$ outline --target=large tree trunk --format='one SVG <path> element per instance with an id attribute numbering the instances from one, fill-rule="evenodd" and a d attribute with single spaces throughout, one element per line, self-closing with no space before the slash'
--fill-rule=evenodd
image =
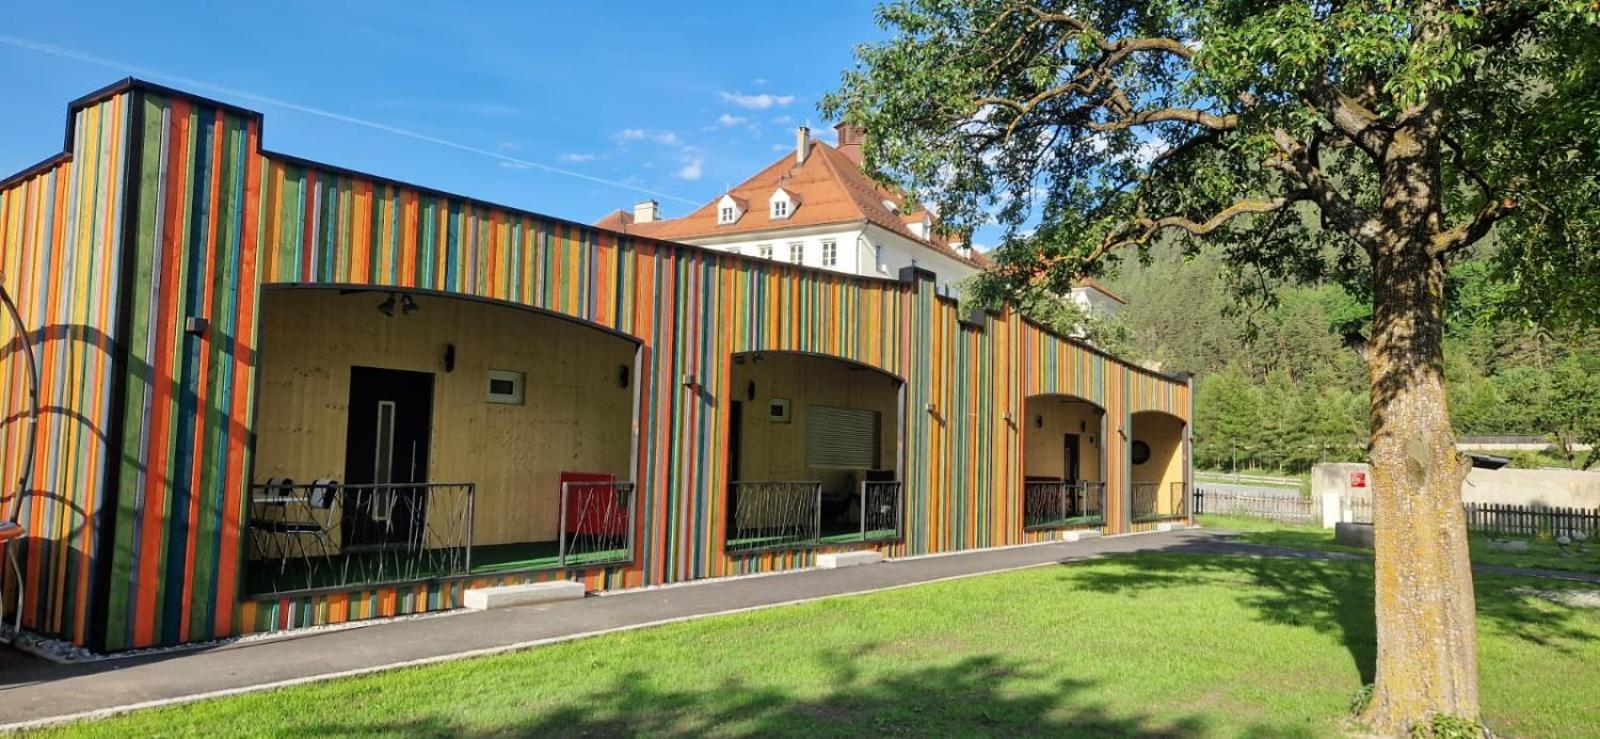
<path id="1" fill-rule="evenodd" d="M 1377 656 L 1375 692 L 1365 719 L 1376 732 L 1401 736 L 1439 713 L 1475 720 L 1478 716 L 1475 604 L 1460 489 L 1469 467 L 1457 452 L 1447 408 L 1442 371 L 1443 265 L 1416 239 L 1396 239 L 1374 259 L 1374 335 L 1367 355 L 1371 382 L 1372 472 L 1374 495 Z"/>

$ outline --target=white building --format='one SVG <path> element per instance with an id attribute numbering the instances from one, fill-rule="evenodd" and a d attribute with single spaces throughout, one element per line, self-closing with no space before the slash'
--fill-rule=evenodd
<path id="1" fill-rule="evenodd" d="M 860 275 L 894 278 L 903 267 L 914 266 L 933 273 L 942 290 L 953 295 L 957 283 L 993 265 L 991 261 L 960 237 L 946 232 L 932 213 L 906 197 L 871 180 L 861 169 L 863 131 L 847 124 L 839 124 L 837 147 L 812 139 L 807 128 L 798 129 L 795 150 L 717 198 L 681 218 L 663 219 L 656 201 L 640 202 L 631 211 L 617 210 L 595 224 L 613 230 Z M 1089 280 L 1073 291 L 1073 301 L 1087 311 L 1113 312 L 1123 301 Z"/>

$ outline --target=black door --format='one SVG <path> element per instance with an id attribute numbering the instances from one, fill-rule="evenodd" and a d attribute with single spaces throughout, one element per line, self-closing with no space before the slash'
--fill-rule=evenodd
<path id="1" fill-rule="evenodd" d="M 1076 485 L 1080 479 L 1080 459 L 1079 450 L 1081 437 L 1077 434 L 1064 434 L 1064 463 L 1063 467 L 1064 479 L 1069 485 Z M 1066 516 L 1071 517 L 1084 515 L 1085 509 L 1084 491 L 1073 488 L 1066 497 L 1067 507 Z"/>
<path id="2" fill-rule="evenodd" d="M 1080 439 L 1079 434 L 1066 434 L 1064 441 L 1064 480 L 1070 484 L 1078 483 L 1080 477 L 1080 457 L 1079 453 Z"/>
<path id="3" fill-rule="evenodd" d="M 376 484 L 381 487 L 349 490 L 344 503 L 343 538 L 346 547 L 401 546 L 421 546 L 427 493 L 420 488 L 404 484 L 427 482 L 433 383 L 433 374 L 429 373 L 352 366 L 348 412 L 345 482 L 350 485 Z"/>

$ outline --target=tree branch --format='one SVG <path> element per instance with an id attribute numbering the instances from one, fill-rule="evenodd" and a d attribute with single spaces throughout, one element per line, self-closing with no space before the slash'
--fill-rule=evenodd
<path id="1" fill-rule="evenodd" d="M 1471 220 L 1437 235 L 1430 247 L 1430 253 L 1437 257 L 1442 257 L 1473 244 L 1487 236 L 1497 222 L 1515 210 L 1519 204 L 1515 199 L 1509 197 L 1489 198 Z"/>
<path id="2" fill-rule="evenodd" d="M 1087 257 L 1086 261 L 1093 262 L 1114 251 L 1132 246 L 1145 245 L 1162 232 L 1171 229 L 1180 230 L 1196 236 L 1205 236 L 1221 228 L 1234 219 L 1246 215 L 1272 213 L 1286 208 L 1294 203 L 1311 200 L 1312 196 L 1309 190 L 1297 190 L 1283 196 L 1270 199 L 1247 199 L 1238 201 L 1219 211 L 1200 223 L 1181 216 L 1169 216 L 1157 219 L 1141 218 L 1128 225 L 1135 234 L 1123 236 L 1128 228 L 1112 233 Z"/>

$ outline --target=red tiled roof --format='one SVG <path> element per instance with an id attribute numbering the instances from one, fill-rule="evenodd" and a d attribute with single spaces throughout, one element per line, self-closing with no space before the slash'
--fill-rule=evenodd
<path id="1" fill-rule="evenodd" d="M 629 213 L 616 211 L 597 222 L 598 226 L 627 233 L 670 240 L 681 240 L 810 226 L 867 222 L 898 234 L 935 251 L 979 269 L 987 269 L 993 262 L 975 251 L 967 258 L 943 240 L 926 239 L 913 233 L 898 210 L 917 207 L 904 196 L 874 182 L 862 172 L 857 159 L 821 141 L 812 141 L 804 164 L 797 164 L 791 152 L 726 193 L 741 202 L 765 204 L 780 186 L 798 202 L 787 218 L 773 219 L 765 207 L 749 210 L 734 224 L 718 224 L 717 206 L 722 196 L 680 218 L 636 224 Z M 885 200 L 895 204 L 896 210 L 885 205 Z"/>

